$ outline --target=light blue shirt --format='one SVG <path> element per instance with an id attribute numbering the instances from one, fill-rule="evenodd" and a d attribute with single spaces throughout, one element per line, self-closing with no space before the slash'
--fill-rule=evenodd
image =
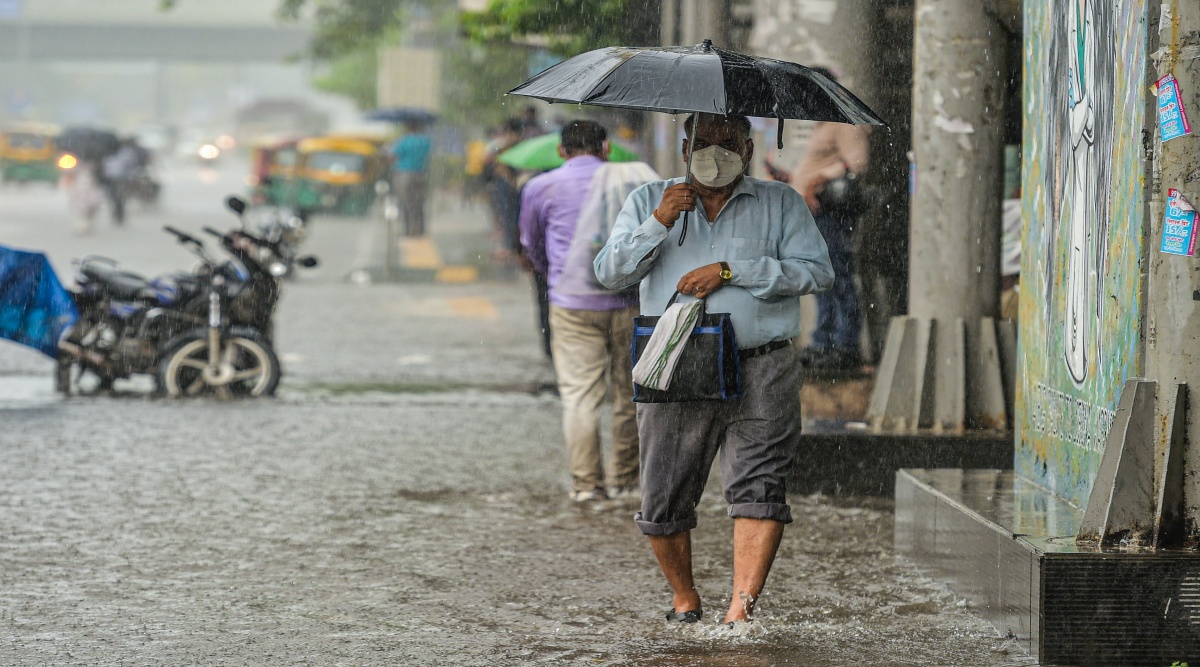
<path id="1" fill-rule="evenodd" d="M 432 146 L 430 138 L 426 135 L 421 133 L 409 133 L 397 140 L 391 149 L 394 159 L 394 170 L 404 172 L 422 172 L 427 170 Z"/>
<path id="2" fill-rule="evenodd" d="M 647 184 L 631 193 L 618 217 L 609 240 L 593 264 L 599 281 L 613 290 L 640 283 L 641 311 L 644 315 L 662 315 L 680 279 L 694 269 L 720 261 L 727 261 L 734 277 L 706 299 L 708 312 L 729 312 L 740 349 L 792 338 L 800 334 L 799 296 L 829 289 L 834 279 L 827 248 L 802 197 L 787 184 L 744 177 L 713 222 L 708 221 L 701 206 L 691 213 L 685 245 L 678 246 L 683 217 L 669 230 L 652 216 L 666 188 L 684 180 L 680 178 Z M 693 298 L 681 295 L 680 302 Z"/>

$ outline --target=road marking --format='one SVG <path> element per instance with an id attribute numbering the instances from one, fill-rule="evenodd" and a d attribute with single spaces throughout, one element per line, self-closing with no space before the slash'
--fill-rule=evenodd
<path id="1" fill-rule="evenodd" d="M 478 271 L 477 267 L 464 265 L 458 266 L 446 266 L 439 269 L 436 276 L 437 282 L 456 284 L 463 284 L 475 282 L 478 276 Z"/>
<path id="2" fill-rule="evenodd" d="M 401 265 L 406 268 L 415 269 L 428 269 L 437 270 L 443 266 L 438 250 L 433 240 L 427 237 L 420 238 L 404 238 L 399 240 L 401 255 Z"/>
<path id="3" fill-rule="evenodd" d="M 388 310 L 399 315 L 407 317 L 457 318 L 493 320 L 499 320 L 499 311 L 489 298 L 477 296 L 465 297 L 431 298 L 405 299 L 391 304 Z"/>
<path id="4" fill-rule="evenodd" d="M 445 266 L 441 257 L 437 245 L 430 236 L 411 238 L 401 238 L 397 240 L 400 253 L 400 264 L 403 269 L 422 271 L 435 271 L 434 278 L 437 282 L 451 284 L 464 284 L 476 282 L 479 274 L 478 268 L 470 265 L 461 265 Z"/>
<path id="5" fill-rule="evenodd" d="M 494 320 L 499 319 L 499 312 L 489 298 L 481 297 L 460 297 L 448 299 L 451 309 L 455 315 L 472 318 Z"/>

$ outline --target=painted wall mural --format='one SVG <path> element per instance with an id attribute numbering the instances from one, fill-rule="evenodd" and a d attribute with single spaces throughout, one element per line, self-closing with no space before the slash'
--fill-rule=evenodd
<path id="1" fill-rule="evenodd" d="M 1023 374 L 1017 390 L 1016 471 L 1081 507 L 1086 503 L 1124 381 L 1141 371 L 1136 366 L 1140 333 L 1143 188 L 1142 130 L 1145 111 L 1147 35 L 1145 0 L 1053 0 L 1025 3 L 1023 214 L 1027 222 L 1023 244 L 1019 361 Z"/>

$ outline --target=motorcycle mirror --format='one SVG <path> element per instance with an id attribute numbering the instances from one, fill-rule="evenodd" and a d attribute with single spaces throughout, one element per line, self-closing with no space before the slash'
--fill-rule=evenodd
<path id="1" fill-rule="evenodd" d="M 311 268 L 316 267 L 319 263 L 318 259 L 313 256 L 304 256 L 297 260 L 300 265 L 307 268 Z"/>
<path id="2" fill-rule="evenodd" d="M 230 196 L 226 201 L 227 207 L 240 216 L 243 214 L 247 207 L 245 201 L 235 196 Z"/>

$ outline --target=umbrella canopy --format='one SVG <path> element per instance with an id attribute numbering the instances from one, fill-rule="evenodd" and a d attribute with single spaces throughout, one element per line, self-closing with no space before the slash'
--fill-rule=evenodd
<path id="1" fill-rule="evenodd" d="M 875 125 L 885 124 L 874 112 L 844 87 L 803 65 L 737 53 L 712 46 L 709 40 L 692 47 L 610 47 L 587 52 L 555 65 L 508 92 L 554 103 L 575 103 L 671 113 L 695 112 Z"/>
<path id="2" fill-rule="evenodd" d="M 42 253 L 22 251 L 0 246 L 0 338 L 6 338 L 38 350 L 51 357 L 57 356 L 57 344 L 65 329 L 73 323 L 77 317 L 74 301 L 58 280 L 46 257 Z"/>
<path id="3" fill-rule="evenodd" d="M 848 90 L 812 69 L 795 63 L 747 55 L 717 48 L 708 40 L 692 47 L 610 47 L 586 52 L 551 67 L 508 92 L 554 103 L 575 103 L 678 114 L 688 112 L 777 118 L 777 146 L 783 147 L 784 119 L 793 119 L 874 125 L 885 125 L 874 112 Z M 686 237 L 688 215 L 684 213 L 680 245 Z M 687 177 L 690 183 L 692 150 L 689 143 Z"/>
<path id="4" fill-rule="evenodd" d="M 377 109 L 367 113 L 363 116 L 367 120 L 397 123 L 411 123 L 426 124 L 435 122 L 439 116 L 424 109 L 413 107 L 391 107 Z"/>
<path id="5" fill-rule="evenodd" d="M 120 146 L 119 138 L 113 132 L 87 127 L 73 127 L 62 131 L 54 141 L 59 150 L 71 153 L 80 159 L 92 161 L 102 159 L 116 152 Z"/>
<path id="6" fill-rule="evenodd" d="M 528 139 L 513 146 L 499 155 L 497 159 L 501 162 L 517 169 L 542 171 L 557 168 L 563 164 L 564 160 L 558 153 L 558 148 L 561 143 L 561 133 L 549 133 Z M 638 155 L 616 144 L 610 144 L 609 160 L 613 162 L 631 162 L 640 160 Z"/>

